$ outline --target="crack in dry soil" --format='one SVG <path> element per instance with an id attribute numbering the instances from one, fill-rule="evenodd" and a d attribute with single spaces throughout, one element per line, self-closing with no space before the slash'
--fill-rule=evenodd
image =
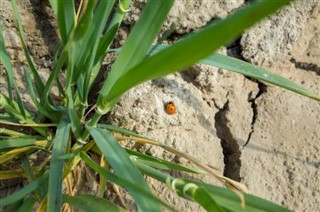
<path id="1" fill-rule="evenodd" d="M 293 58 L 291 58 L 290 61 L 292 63 L 295 65 L 295 68 L 300 69 L 307 71 L 315 72 L 316 74 L 316 75 L 320 76 L 320 67 L 315 64 L 311 63 L 302 62 L 298 61 Z"/>
<path id="2" fill-rule="evenodd" d="M 248 135 L 247 141 L 246 142 L 241 149 L 241 150 L 250 142 L 251 138 L 252 135 L 254 131 L 255 123 L 257 119 L 258 116 L 257 105 L 256 101 L 262 94 L 267 92 L 267 86 L 263 83 L 250 79 L 252 81 L 258 84 L 258 88 L 259 90 L 257 94 L 252 98 L 251 99 L 249 94 L 248 102 L 251 103 L 251 106 L 253 113 L 251 125 L 251 130 Z"/>
<path id="3" fill-rule="evenodd" d="M 237 141 L 237 140 L 234 139 L 229 127 L 228 126 L 227 112 L 229 109 L 229 100 L 224 104 L 223 108 L 219 109 L 215 116 L 215 126 L 217 133 L 218 138 L 221 140 L 221 144 L 223 151 L 225 168 L 224 169 L 224 176 L 225 176 L 236 181 L 240 181 L 240 174 L 241 162 L 240 158 L 241 154 Z"/>

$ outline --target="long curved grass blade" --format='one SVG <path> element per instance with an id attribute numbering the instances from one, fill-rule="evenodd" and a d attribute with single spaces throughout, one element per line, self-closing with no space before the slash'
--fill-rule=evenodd
<path id="1" fill-rule="evenodd" d="M 92 84 L 96 78 L 97 74 L 98 74 L 101 67 L 103 61 L 107 53 L 107 51 L 111 44 L 119 28 L 126 11 L 128 11 L 130 5 L 132 1 L 133 0 L 122 0 L 124 1 L 119 1 L 119 3 L 111 21 L 109 24 L 105 34 L 101 37 L 97 50 L 96 57 L 94 61 L 94 67 L 92 68 L 91 75 L 89 83 L 89 88 L 91 88 Z"/>
<path id="2" fill-rule="evenodd" d="M 44 140 L 45 141 L 35 141 L 32 146 L 25 147 L 19 148 L 15 148 L 0 155 L 0 164 L 2 164 L 14 158 L 15 158 L 23 153 L 33 150 L 38 149 L 40 149 L 45 150 L 40 147 L 44 147 L 48 145 L 48 141 Z"/>
<path id="3" fill-rule="evenodd" d="M 51 120 L 55 120 L 53 115 L 52 117 L 47 110 L 43 107 L 37 99 L 36 93 L 34 91 L 33 85 L 30 74 L 26 67 L 24 67 L 24 74 L 28 91 L 32 100 L 36 107 L 39 112 L 43 115 L 51 119 Z"/>
<path id="4" fill-rule="evenodd" d="M 87 165 L 100 174 L 112 182 L 128 190 L 135 190 L 144 200 L 144 204 L 152 204 L 154 205 L 161 204 L 172 211 L 176 211 L 172 206 L 154 196 L 153 194 L 149 195 L 151 194 L 139 185 L 138 183 L 132 182 L 127 179 L 110 172 L 110 171 L 101 167 L 90 158 L 87 153 L 86 153 L 82 151 L 81 154 L 81 158 L 85 161 Z"/>
<path id="5" fill-rule="evenodd" d="M 67 1 L 56 0 L 52 0 L 49 2 L 53 5 L 56 5 L 57 13 L 57 18 L 58 26 L 61 38 L 62 43 L 65 45 L 67 42 L 69 34 L 74 26 L 76 17 L 74 1 L 66 0 Z"/>
<path id="6" fill-rule="evenodd" d="M 28 146 L 32 145 L 35 141 L 38 141 L 40 137 L 38 136 L 28 136 L 30 137 L 18 138 L 14 138 L 4 139 L 0 141 L 0 151 L 1 149 L 12 148 Z"/>
<path id="7" fill-rule="evenodd" d="M 164 143 L 145 137 L 130 131 L 119 127 L 110 125 L 102 124 L 98 124 L 97 126 L 101 128 L 105 128 L 111 131 L 113 131 L 121 133 L 125 135 L 132 136 L 132 139 L 136 140 L 138 142 L 137 138 L 143 139 L 141 140 L 143 141 L 139 143 L 147 144 L 146 143 L 158 146 L 168 151 L 186 159 L 192 162 L 198 166 L 203 162 L 194 157 L 190 155 L 179 151 L 169 146 Z M 214 166 L 209 165 L 209 167 L 213 167 Z"/>
<path id="8" fill-rule="evenodd" d="M 119 4 L 107 29 L 105 34 L 101 37 L 97 51 L 96 63 L 97 61 L 101 61 L 104 57 L 106 53 L 106 52 L 113 40 L 125 14 L 125 10 L 128 10 L 132 0 L 124 0 L 120 2 L 119 3 Z M 122 4 L 121 6 L 119 5 Z"/>
<path id="9" fill-rule="evenodd" d="M 0 135 L 8 135 L 10 137 L 15 138 L 19 138 L 23 137 L 25 138 L 29 136 L 30 135 L 24 134 L 26 133 L 17 132 L 17 131 L 4 128 L 0 128 Z M 3 120 L 1 116 L 0 119 L 0 124 L 4 123 L 3 122 L 2 120 Z"/>
<path id="10" fill-rule="evenodd" d="M 36 69 L 33 61 L 29 52 L 28 48 L 26 44 L 26 40 L 23 32 L 23 28 L 21 22 L 20 16 L 17 7 L 16 0 L 13 0 L 11 1 L 14 14 L 17 21 L 18 25 L 19 34 L 22 46 L 24 50 L 25 55 L 29 66 L 35 80 L 35 84 L 38 94 L 41 95 L 44 87 L 44 85 L 37 70 Z"/>
<path id="11" fill-rule="evenodd" d="M 11 179 L 15 178 L 26 177 L 25 171 L 22 169 L 12 169 L 8 170 L 0 170 L 0 179 Z M 39 171 L 42 167 L 39 166 L 35 166 L 30 168 L 35 172 L 39 172 Z"/>
<path id="12" fill-rule="evenodd" d="M 108 161 L 109 163 L 115 171 L 116 174 L 123 177 L 129 181 L 138 185 L 152 196 L 152 193 L 149 188 L 143 177 L 138 170 L 133 164 L 128 155 L 125 151 L 120 145 L 113 137 L 111 133 L 105 129 L 93 128 L 85 126 L 90 133 L 96 142 L 96 144 L 99 148 L 103 155 Z M 160 208 L 161 208 L 159 204 L 152 204 L 146 203 L 139 193 L 135 190 L 127 188 L 129 192 L 135 200 L 137 205 L 140 210 L 145 211 L 161 211 Z"/>
<path id="13" fill-rule="evenodd" d="M 106 111 L 105 110 L 103 99 L 108 94 L 112 87 L 120 77 L 130 69 L 142 61 L 146 55 L 153 41 L 157 35 L 174 1 L 170 0 L 165 1 L 151 0 L 145 7 L 138 21 L 129 36 L 124 46 L 121 50 L 117 59 L 111 71 L 100 92 L 97 102 L 98 110 Z"/>
<path id="14" fill-rule="evenodd" d="M 125 148 L 126 152 L 130 155 L 130 158 L 136 160 L 145 165 L 147 165 L 151 167 L 166 170 L 176 170 L 183 171 L 191 173 L 203 174 L 207 174 L 207 173 L 199 169 L 185 166 L 171 162 L 158 158 L 147 155 L 134 151 Z M 95 146 L 91 149 L 91 150 L 99 155 L 101 155 L 102 154 L 99 148 Z"/>
<path id="15" fill-rule="evenodd" d="M 209 194 L 207 190 L 192 183 L 194 181 L 186 182 L 181 179 L 178 179 L 171 176 L 167 174 L 161 172 L 148 166 L 142 164 L 137 161 L 133 161 L 141 171 L 146 174 L 162 182 L 167 184 L 170 188 L 180 196 L 184 198 L 191 199 L 197 202 L 208 211 L 224 211 L 221 206 L 218 205 L 214 198 Z"/>
<path id="16" fill-rule="evenodd" d="M 282 6 L 288 4 L 291 0 L 275 1 L 261 0 L 253 3 L 225 19 L 210 25 L 190 35 L 158 53 L 147 58 L 137 65 L 124 73 L 118 80 L 111 79 L 115 81 L 112 88 L 108 90 L 104 90 L 106 93 L 101 92 L 99 96 L 97 106 L 108 109 L 112 108 L 115 99 L 117 99 L 125 92 L 129 89 L 145 81 L 165 76 L 166 75 L 183 69 L 192 65 L 200 60 L 209 56 L 222 45 L 226 44 L 239 35 L 246 29 L 268 15 L 274 12 Z"/>
<path id="17" fill-rule="evenodd" d="M 273 73 L 265 69 L 246 62 L 229 56 L 223 55 L 219 53 L 214 53 L 206 58 L 200 61 L 199 63 L 210 65 L 221 68 L 253 78 L 259 80 L 281 87 L 292 91 L 310 98 L 320 101 L 320 96 L 314 94 L 310 91 L 289 80 L 279 75 Z M 169 45 L 160 44 L 151 50 L 153 54 L 158 52 L 164 49 L 169 47 Z M 116 48 L 115 51 L 119 51 Z"/>
<path id="18" fill-rule="evenodd" d="M 79 60 L 75 63 L 80 65 L 77 68 L 83 71 L 85 78 L 84 85 L 79 91 L 84 98 L 82 101 L 85 105 L 87 102 L 88 95 L 90 88 L 90 78 L 94 76 L 91 75 L 92 68 L 96 65 L 94 63 L 97 52 L 99 41 L 106 23 L 110 14 L 114 4 L 114 0 L 107 1 L 100 1 L 92 18 L 92 23 L 86 23 L 90 25 L 88 27 L 90 33 L 86 33 L 84 39 L 85 43 L 81 43 L 79 47 L 81 53 L 83 53 L 83 57 L 79 57 L 76 53 L 76 59 Z M 82 66 L 82 61 L 86 62 Z M 85 47 L 92 47 L 89 49 Z M 77 77 L 74 78 L 77 79 Z"/>
<path id="19" fill-rule="evenodd" d="M 229 189 L 215 186 L 206 183 L 188 179 L 176 179 L 171 176 L 157 170 L 134 161 L 137 166 L 141 172 L 158 180 L 168 185 L 182 197 L 187 197 L 182 195 L 189 187 L 194 187 L 194 185 L 205 190 L 207 194 L 209 193 L 210 195 L 219 206 L 225 210 L 230 211 L 249 211 L 247 212 L 265 211 L 278 212 L 276 211 L 284 212 L 288 212 L 289 210 L 281 206 L 271 202 L 249 194 L 244 194 L 245 200 L 245 210 L 243 207 L 239 196 Z M 201 204 L 206 205 L 207 201 L 201 203 L 198 201 L 204 201 L 201 199 L 202 191 L 200 191 L 200 194 L 195 194 L 189 193 L 193 199 Z"/>
<path id="20" fill-rule="evenodd" d="M 36 201 L 33 197 L 29 196 L 26 197 L 26 199 L 25 197 L 21 206 L 17 212 L 32 211 L 32 209 L 34 205 L 36 202 Z"/>
<path id="21" fill-rule="evenodd" d="M 144 154 L 134 151 L 127 149 L 126 150 L 129 155 L 136 157 L 135 158 L 135 160 L 143 164 L 154 168 L 166 170 L 177 170 L 192 173 L 202 174 L 206 174 L 206 172 L 202 171 L 202 170 L 190 167 L 185 166 L 175 163 L 171 162 L 158 158 Z"/>
<path id="22" fill-rule="evenodd" d="M 117 206 L 111 202 L 105 199 L 97 197 L 92 195 L 88 195 L 72 196 L 63 195 L 62 200 L 64 200 L 62 201 L 71 205 L 75 208 L 80 209 L 84 211 L 104 212 L 107 211 L 122 212 L 127 211 Z"/>
<path id="23" fill-rule="evenodd" d="M 4 40 L 2 28 L 0 25 L 0 63 L 4 65 L 4 68 L 6 72 L 8 93 L 9 95 L 9 101 L 11 104 L 13 97 L 13 92 L 12 94 L 13 85 L 15 84 L 13 72 L 12 66 L 10 60 L 10 58 L 6 50 Z"/>
<path id="24" fill-rule="evenodd" d="M 12 194 L 1 199 L 0 200 L 0 207 L 3 207 L 24 198 L 27 195 L 34 191 L 40 186 L 42 182 L 47 179 L 48 175 L 48 173 L 46 173 L 40 177 L 36 180 L 26 186 L 18 191 Z"/>
<path id="25" fill-rule="evenodd" d="M 70 122 L 68 118 L 64 116 L 59 123 L 53 143 L 52 158 L 50 164 L 49 178 L 48 201 L 48 207 L 49 211 L 60 211 L 62 200 L 61 201 L 62 195 L 62 188 L 63 174 L 63 170 L 64 160 L 58 158 L 66 154 L 67 145 L 70 138 Z"/>
<path id="26" fill-rule="evenodd" d="M 235 194 L 235 193 L 228 189 L 207 184 L 207 183 L 197 181 L 193 181 L 185 179 L 183 180 L 188 183 L 193 183 L 201 187 L 204 187 L 215 199 L 218 203 L 222 205 L 223 204 L 226 209 L 233 211 L 241 211 L 242 207 L 239 200 L 239 196 Z M 246 211 L 258 211 L 256 210 L 262 211 L 279 212 L 277 211 L 284 212 L 289 212 L 290 210 L 279 205 L 253 195 L 248 194 L 244 193 L 245 201 L 245 207 Z"/>
<path id="27" fill-rule="evenodd" d="M 281 87 L 316 100 L 320 101 L 320 97 L 314 94 L 308 90 L 300 86 L 285 78 L 266 70 L 266 69 L 248 63 L 244 61 L 217 53 L 215 53 L 205 59 L 200 61 L 200 63 L 211 65 L 238 73 L 263 81 L 267 82 L 274 85 Z"/>

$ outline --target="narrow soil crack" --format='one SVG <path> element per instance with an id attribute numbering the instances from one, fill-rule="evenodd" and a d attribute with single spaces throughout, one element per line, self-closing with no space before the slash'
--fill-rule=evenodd
<path id="1" fill-rule="evenodd" d="M 228 126 L 227 112 L 229 109 L 229 101 L 227 101 L 221 109 L 216 113 L 215 118 L 215 126 L 217 133 L 217 135 L 221 141 L 221 145 L 223 150 L 225 169 L 224 167 L 224 176 L 225 176 L 236 181 L 240 181 L 240 175 L 241 161 L 240 159 L 241 153 L 237 142 L 233 137 L 229 127 Z"/>
<path id="2" fill-rule="evenodd" d="M 300 69 L 307 71 L 314 72 L 316 73 L 316 75 L 320 76 L 320 67 L 315 64 L 311 63 L 301 62 L 298 61 L 293 58 L 291 58 L 290 61 L 292 63 L 296 66 L 294 67 Z"/>
<path id="3" fill-rule="evenodd" d="M 262 94 L 267 92 L 267 85 L 256 80 L 251 79 L 249 80 L 253 81 L 258 84 L 259 91 L 258 91 L 257 95 L 256 95 L 252 97 L 249 93 L 248 102 L 251 103 L 251 106 L 253 113 L 251 125 L 251 130 L 248 135 L 247 141 L 246 142 L 241 149 L 241 150 L 250 142 L 251 138 L 252 135 L 254 131 L 254 127 L 258 116 L 257 105 L 256 101 Z"/>

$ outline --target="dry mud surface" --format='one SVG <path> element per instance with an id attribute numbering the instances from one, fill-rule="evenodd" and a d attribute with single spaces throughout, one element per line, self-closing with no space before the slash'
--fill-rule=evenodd
<path id="1" fill-rule="evenodd" d="M 251 193 L 283 205 L 296 211 L 320 211 L 320 104 L 307 98 L 281 88 L 256 81 L 231 72 L 203 65 L 196 65 L 184 71 L 156 80 L 147 82 L 127 92 L 113 110 L 109 122 L 163 142 L 222 169 L 220 173 L 245 184 Z M 300 0 L 252 28 L 233 44 L 220 51 L 261 66 L 290 79 L 320 95 L 320 3 L 315 0 Z M 53 49 L 57 39 L 53 19 L 47 13 L 50 9 L 36 0 L 19 4 L 29 46 L 43 77 L 46 78 L 50 68 Z M 201 27 L 210 21 L 224 17 L 243 6 L 245 1 L 200 1 L 178 0 L 175 4 L 163 29 L 168 28 L 172 22 L 176 22 L 175 35 L 177 37 Z M 18 63 L 24 60 L 19 44 L 15 43 L 17 39 L 17 33 L 9 2 L 5 0 L 0 1 L 0 19 L 8 43 L 13 46 L 11 54 Z M 156 182 L 152 181 L 152 186 L 159 191 L 161 197 L 169 201 L 182 211 L 200 211 L 200 207 L 192 203 L 179 199 Z M 137 0 L 125 20 L 125 24 L 118 44 L 123 43 L 123 39 L 137 18 L 145 1 Z M 166 159 L 186 163 L 161 149 L 148 146 L 134 146 L 132 147 Z M 177 105 L 177 114 L 170 116 L 164 112 L 164 103 L 172 101 Z M 4 93 L 4 73 L 1 69 L 0 78 L 0 89 Z M 218 184 L 213 178 L 203 177 L 206 182 Z M 95 187 L 86 182 L 79 186 Z M 23 89 L 24 79 L 20 76 L 19 80 Z M 26 102 L 28 95 L 23 95 Z"/>

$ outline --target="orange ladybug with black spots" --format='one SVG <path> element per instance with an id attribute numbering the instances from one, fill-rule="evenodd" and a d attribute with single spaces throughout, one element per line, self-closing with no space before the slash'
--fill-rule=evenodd
<path id="1" fill-rule="evenodd" d="M 165 106 L 165 110 L 168 115 L 171 115 L 176 114 L 177 111 L 176 106 L 171 100 L 170 102 L 166 103 Z"/>

